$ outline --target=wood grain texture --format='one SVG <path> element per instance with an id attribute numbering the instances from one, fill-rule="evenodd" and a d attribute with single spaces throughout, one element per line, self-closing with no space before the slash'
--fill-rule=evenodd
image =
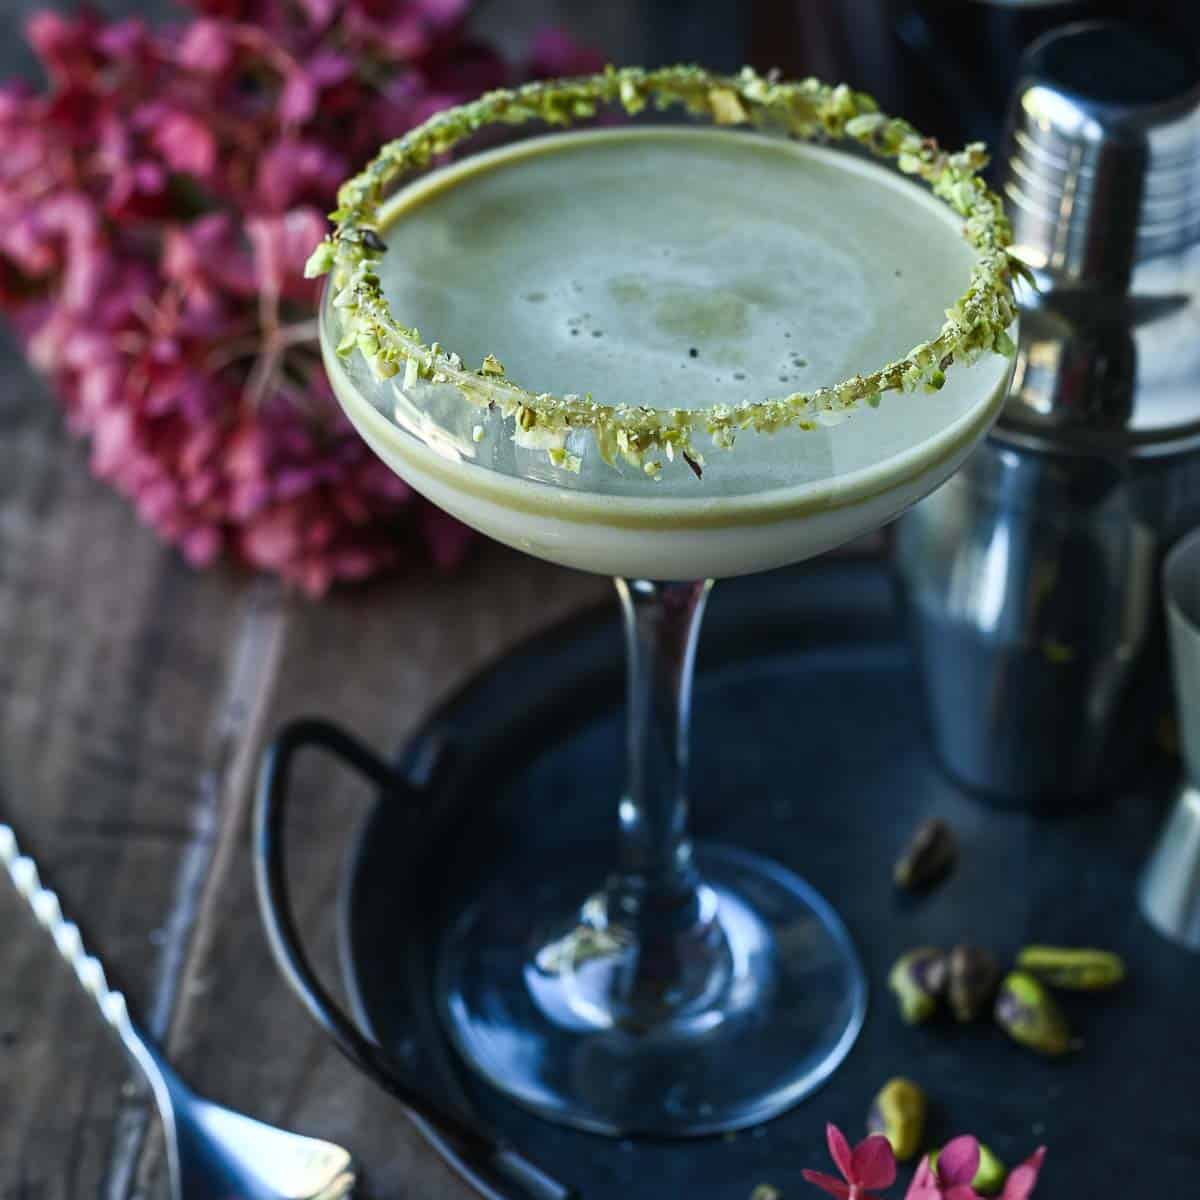
<path id="1" fill-rule="evenodd" d="M 201 1091 L 270 1120 L 343 1140 L 359 1153 L 388 1195 L 457 1196 L 463 1192 L 426 1150 L 395 1107 L 342 1064 L 278 981 L 260 932 L 247 850 L 249 801 L 259 749 L 278 722 L 303 710 L 337 716 L 387 748 L 442 696 L 519 636 L 608 591 L 605 581 L 559 571 L 498 549 L 487 549 L 458 577 L 422 575 L 312 604 L 228 572 L 194 575 L 138 527 L 126 505 L 89 478 L 82 449 L 67 442 L 40 384 L 7 356 L 0 447 L 0 815 L 12 822 L 139 1011 Z M 77 988 L 11 894 L 0 893 L 0 1196 L 63 1200 L 83 1196 L 165 1196 L 157 1147 L 142 1099 L 124 1090 L 125 1066 Z M 304 912 L 321 959 L 331 962 L 331 910 L 347 835 L 357 815 L 352 785 L 315 766 L 293 842 Z"/>
<path id="2" fill-rule="evenodd" d="M 490 547 L 463 574 L 344 595 L 320 606 L 300 604 L 292 608 L 266 729 L 300 714 L 329 716 L 346 724 L 388 751 L 444 696 L 513 641 L 610 592 L 605 580 L 566 572 Z M 263 1118 L 339 1140 L 359 1154 L 368 1168 L 372 1194 L 441 1200 L 468 1194 L 426 1150 L 397 1107 L 334 1055 L 272 970 L 255 910 L 248 846 L 248 793 L 242 797 L 228 869 L 200 928 L 193 968 L 206 985 L 201 1003 L 188 1003 L 172 1050 L 191 1079 L 217 1098 L 257 1097 Z M 370 796 L 361 784 L 314 757 L 302 763 L 289 845 L 299 918 L 327 978 L 336 979 L 334 911 L 345 849 Z"/>
<path id="3" fill-rule="evenodd" d="M 137 526 L 126 504 L 90 479 L 82 449 L 67 442 L 45 390 L 9 351 L 0 361 L 0 810 L 15 827 L 153 1029 L 162 1030 L 173 1002 L 175 964 L 190 935 L 188 877 L 201 867 L 215 827 L 212 801 L 202 785 L 211 759 L 215 700 L 221 696 L 231 638 L 241 618 L 243 584 L 227 575 L 195 576 Z M 6 890 L 0 897 L 0 1163 L 0 1195 L 67 1197 L 95 1194 L 109 1161 L 113 1112 L 121 1106 L 122 1063 L 73 982 Z"/>

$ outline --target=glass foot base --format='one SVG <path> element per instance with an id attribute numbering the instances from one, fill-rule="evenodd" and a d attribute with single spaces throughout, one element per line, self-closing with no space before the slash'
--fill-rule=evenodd
<path id="1" fill-rule="evenodd" d="M 866 1003 L 866 980 L 848 933 L 831 907 L 799 877 L 767 860 L 729 847 L 698 848 L 701 917 L 691 942 L 675 940 L 665 974 L 688 981 L 688 960 L 705 962 L 682 993 L 661 992 L 658 1009 L 617 1003 L 623 974 L 653 980 L 655 964 L 619 930 L 607 926 L 603 897 L 582 894 L 581 881 L 602 879 L 602 866 L 574 862 L 559 878 L 539 878 L 523 863 L 462 914 L 440 946 L 437 987 L 441 1016 L 453 1042 L 468 1066 L 509 1097 L 550 1120 L 603 1134 L 681 1136 L 709 1134 L 753 1125 L 776 1115 L 818 1087 L 847 1055 L 863 1023 Z"/>

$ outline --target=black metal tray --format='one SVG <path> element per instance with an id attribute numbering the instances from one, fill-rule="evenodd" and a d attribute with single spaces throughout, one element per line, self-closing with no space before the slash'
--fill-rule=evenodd
<path id="1" fill-rule="evenodd" d="M 519 1110 L 467 1076 L 446 1049 L 431 1006 L 429 960 L 438 922 L 460 888 L 476 889 L 492 863 L 517 854 L 535 866 L 566 842 L 608 837 L 621 780 L 621 646 L 614 605 L 513 651 L 440 709 L 404 750 L 399 769 L 427 800 L 424 814 L 383 799 L 365 822 L 348 863 L 341 914 L 344 978 L 361 1025 L 449 1105 L 463 1104 L 588 1200 L 745 1200 L 756 1183 L 771 1182 L 790 1198 L 809 1193 L 800 1169 L 827 1167 L 822 1134 L 827 1119 L 860 1137 L 873 1092 L 895 1073 L 918 1079 L 932 1099 L 930 1139 L 975 1132 L 1011 1165 L 1044 1141 L 1051 1149 L 1039 1194 L 1060 1200 L 1200 1194 L 1200 1020 L 1200 960 L 1160 940 L 1138 917 L 1134 880 L 1163 814 L 1172 764 L 1148 765 L 1142 790 L 1053 818 L 995 810 L 952 784 L 933 763 L 922 723 L 922 703 L 884 567 L 872 561 L 829 560 L 716 588 L 702 639 L 692 740 L 696 833 L 768 854 L 801 873 L 837 906 L 862 952 L 872 988 L 868 1023 L 850 1058 L 821 1091 L 785 1116 L 748 1133 L 691 1142 L 613 1141 L 556 1127 Z M 884 983 L 897 953 L 917 944 L 950 945 L 965 938 L 986 945 L 1007 959 L 1026 941 L 1105 945 L 1126 956 L 1131 979 L 1115 993 L 1065 999 L 1064 1004 L 1085 1046 L 1066 1061 L 1044 1061 L 1013 1045 L 992 1025 L 906 1028 Z M 896 894 L 890 881 L 890 862 L 916 822 L 932 814 L 949 819 L 964 845 L 960 868 L 945 885 L 920 901 Z"/>

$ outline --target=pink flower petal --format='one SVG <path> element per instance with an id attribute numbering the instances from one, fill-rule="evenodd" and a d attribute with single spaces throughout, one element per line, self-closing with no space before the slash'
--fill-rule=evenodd
<path id="1" fill-rule="evenodd" d="M 277 217 L 260 217 L 247 220 L 246 227 L 253 249 L 255 270 L 259 288 L 279 294 L 310 295 L 312 285 L 302 279 L 304 264 L 313 247 L 323 238 L 328 228 L 327 219 L 315 208 L 299 208 Z"/>
<path id="2" fill-rule="evenodd" d="M 894 1152 L 888 1139 L 880 1135 L 872 1135 L 860 1142 L 854 1149 L 852 1159 L 852 1177 L 857 1184 L 868 1189 L 891 1187 L 896 1178 L 897 1170 Z"/>
<path id="3" fill-rule="evenodd" d="M 466 17 L 470 8 L 470 0 L 417 0 L 416 6 L 423 18 L 431 24 L 444 28 L 458 23 Z"/>
<path id="4" fill-rule="evenodd" d="M 334 579 L 333 567 L 327 563 L 318 561 L 304 564 L 296 575 L 291 576 L 310 597 L 319 599 L 327 593 Z"/>
<path id="5" fill-rule="evenodd" d="M 1047 1153 L 1047 1147 L 1041 1145 L 1025 1161 L 1023 1165 L 1031 1167 L 1034 1171 L 1040 1171 L 1044 1163 Z"/>
<path id="6" fill-rule="evenodd" d="M 226 29 L 220 21 L 202 18 L 190 25 L 184 34 L 177 48 L 177 58 L 181 65 L 188 69 L 207 74 L 219 74 L 225 71 L 233 60 L 234 44 Z"/>
<path id="7" fill-rule="evenodd" d="M 76 18 L 64 16 L 52 11 L 44 10 L 31 16 L 26 25 L 26 36 L 53 79 L 66 83 L 75 75 L 86 72 L 96 28 L 95 18 L 87 15 Z"/>
<path id="8" fill-rule="evenodd" d="M 281 94 L 279 104 L 279 115 L 285 123 L 293 125 L 302 124 L 310 119 L 316 111 L 318 103 L 318 88 L 310 77 L 298 69 L 288 77 Z"/>
<path id="9" fill-rule="evenodd" d="M 960 1184 L 970 1185 L 979 1169 L 980 1157 L 978 1140 L 969 1135 L 963 1135 L 950 1141 L 939 1155 L 936 1169 L 938 1178 L 943 1188 Z"/>
<path id="10" fill-rule="evenodd" d="M 193 567 L 204 567 L 210 565 L 220 556 L 222 541 L 219 531 L 212 527 L 202 527 L 191 531 L 183 537 L 181 549 L 186 559 Z"/>
<path id="11" fill-rule="evenodd" d="M 323 88 L 334 87 L 352 77 L 355 71 L 354 59 L 331 50 L 319 50 L 309 59 L 305 71 L 318 87 Z"/>
<path id="12" fill-rule="evenodd" d="M 943 1200 L 944 1194 L 934 1172 L 929 1165 L 929 1156 L 924 1156 L 921 1160 L 906 1193 L 905 1200 Z"/>
<path id="13" fill-rule="evenodd" d="M 323 26 L 328 24 L 333 18 L 336 13 L 340 0 L 300 0 L 300 4 L 314 24 Z"/>
<path id="14" fill-rule="evenodd" d="M 323 213 L 349 168 L 348 160 L 335 149 L 311 139 L 301 139 L 289 136 L 272 143 L 260 155 L 255 180 L 255 195 L 259 206 L 269 212 L 280 212 L 304 203 L 320 205 Z"/>
<path id="15" fill-rule="evenodd" d="M 211 173 L 216 162 L 217 144 L 210 127 L 200 119 L 182 110 L 167 110 L 155 121 L 151 136 L 152 143 L 173 170 L 205 177 Z"/>
<path id="16" fill-rule="evenodd" d="M 282 570 L 300 547 L 300 539 L 293 520 L 293 513 L 287 508 L 275 508 L 258 516 L 243 531 L 241 537 L 241 549 L 244 556 L 252 565 L 278 570 Z"/>
<path id="17" fill-rule="evenodd" d="M 802 1177 L 809 1183 L 842 1200 L 848 1200 L 851 1194 L 850 1189 L 844 1182 L 822 1173 L 805 1169 L 802 1173 Z"/>
<path id="18" fill-rule="evenodd" d="M 133 18 L 115 22 L 98 31 L 97 44 L 104 54 L 113 59 L 132 63 L 147 46 L 149 41 L 146 25 L 141 21 Z"/>
<path id="19" fill-rule="evenodd" d="M 853 1155 L 848 1142 L 841 1130 L 832 1123 L 828 1123 L 826 1129 L 827 1146 L 831 1157 L 844 1179 L 848 1182 L 855 1182 L 853 1171 Z"/>
<path id="20" fill-rule="evenodd" d="M 911 1183 L 923 1187 L 936 1186 L 936 1178 L 930 1165 L 929 1155 L 925 1155 L 921 1158 Z"/>
<path id="21" fill-rule="evenodd" d="M 1046 1153 L 1046 1147 L 1040 1147 L 1030 1158 L 1012 1170 L 1006 1179 L 1000 1200 L 1026 1200 L 1034 1191 Z"/>

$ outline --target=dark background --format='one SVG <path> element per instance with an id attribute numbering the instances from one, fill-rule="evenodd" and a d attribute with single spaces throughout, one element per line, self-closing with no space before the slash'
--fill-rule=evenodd
<path id="1" fill-rule="evenodd" d="M 812 73 L 874 92 L 886 109 L 903 114 L 950 145 L 975 137 L 995 144 L 1002 130 L 1002 114 L 1021 49 L 1042 31 L 1072 20 L 1116 16 L 1154 30 L 1173 42 L 1200 46 L 1200 4 L 1195 0 L 1057 0 L 1003 4 L 976 0 L 603 0 L 478 0 L 476 22 L 488 37 L 517 48 L 530 29 L 547 24 L 560 25 L 620 63 L 652 64 L 691 60 L 727 70 L 749 63 L 761 69 L 777 67 L 789 75 Z M 3 0 L 0 22 L 0 75 L 33 72 L 19 32 L 26 14 L 46 5 L 42 0 Z M 152 18 L 169 18 L 173 6 L 163 0 L 98 0 L 91 7 L 114 14 L 139 13 Z"/>

